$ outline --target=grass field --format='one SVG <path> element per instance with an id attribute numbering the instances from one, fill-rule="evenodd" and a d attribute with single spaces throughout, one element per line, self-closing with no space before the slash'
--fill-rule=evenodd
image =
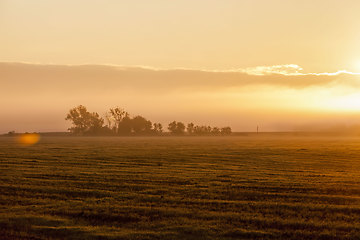
<path id="1" fill-rule="evenodd" d="M 33 146 L 20 146 L 10 137 L 0 137 L 0 239 L 325 239 L 360 239 L 360 137 L 323 137 L 276 135 L 250 135 L 229 137 L 129 137 L 125 138 L 109 137 L 84 138 L 72 137 L 43 137 L 39 143 Z"/>

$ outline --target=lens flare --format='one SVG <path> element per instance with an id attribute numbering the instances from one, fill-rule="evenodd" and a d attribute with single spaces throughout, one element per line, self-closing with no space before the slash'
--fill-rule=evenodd
<path id="1" fill-rule="evenodd" d="M 20 144 L 25 145 L 33 145 L 40 141 L 40 135 L 35 133 L 25 133 L 27 134 L 22 134 L 19 138 L 18 140 Z"/>

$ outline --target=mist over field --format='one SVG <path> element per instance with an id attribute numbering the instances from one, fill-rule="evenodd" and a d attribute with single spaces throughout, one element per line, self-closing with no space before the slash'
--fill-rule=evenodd
<path id="1" fill-rule="evenodd" d="M 64 131 L 70 126 L 63 120 L 67 111 L 78 104 L 86 105 L 91 111 L 95 111 L 102 115 L 111 107 L 118 106 L 124 108 L 134 115 L 141 114 L 148 118 L 165 125 L 174 120 L 203 124 L 231 126 L 234 131 L 255 131 L 258 124 L 262 131 L 306 131 L 348 128 L 360 122 L 360 115 L 351 108 L 339 109 L 334 100 L 338 98 L 337 104 L 346 104 L 353 99 L 347 99 L 349 94 L 354 95 L 359 84 L 359 75 L 343 72 L 332 74 L 306 74 L 301 72 L 301 68 L 295 65 L 291 65 L 221 71 L 214 71 L 183 69 L 157 69 L 141 67 L 129 67 L 98 65 L 52 65 L 13 63 L 0 63 L 0 73 L 2 97 L 6 100 L 0 102 L 2 113 L 0 125 L 0 132 L 4 133 L 12 130 L 19 131 Z"/>

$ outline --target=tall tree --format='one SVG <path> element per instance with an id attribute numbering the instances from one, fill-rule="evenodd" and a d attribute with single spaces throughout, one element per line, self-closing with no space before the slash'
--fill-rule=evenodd
<path id="1" fill-rule="evenodd" d="M 81 105 L 78 106 L 73 108 L 69 110 L 69 112 L 64 120 L 68 120 L 72 121 L 73 126 L 69 129 L 72 133 L 82 135 L 87 133 L 94 134 L 99 134 L 101 131 L 103 127 L 104 121 L 104 119 L 100 117 L 98 113 L 94 112 L 90 113 L 85 106 Z"/>
<path id="2" fill-rule="evenodd" d="M 129 116 L 125 116 L 119 124 L 118 126 L 118 130 L 117 130 L 119 135 L 130 135 L 132 132 L 132 120 Z"/>
<path id="3" fill-rule="evenodd" d="M 191 135 L 192 133 L 193 135 L 194 129 L 194 123 L 191 123 L 187 124 L 187 133 Z"/>
<path id="4" fill-rule="evenodd" d="M 184 134 L 185 130 L 185 126 L 184 123 L 180 122 L 177 122 L 177 134 Z"/>
<path id="5" fill-rule="evenodd" d="M 72 121 L 73 126 L 69 129 L 72 133 L 77 134 L 83 134 L 88 130 L 90 123 L 90 113 L 88 112 L 86 107 L 82 105 L 73 108 L 69 110 L 69 112 L 64 120 L 68 120 Z"/>
<path id="6" fill-rule="evenodd" d="M 105 114 L 105 118 L 107 126 L 109 129 L 113 129 L 114 126 L 113 125 L 114 121 L 113 120 L 112 114 L 110 112 L 106 112 Z"/>
<path id="7" fill-rule="evenodd" d="M 151 121 L 149 121 L 143 117 L 141 116 L 137 116 L 132 119 L 132 128 L 135 134 L 149 134 L 151 133 L 152 125 Z"/>
<path id="8" fill-rule="evenodd" d="M 100 117 L 98 113 L 94 112 L 90 114 L 90 123 L 88 131 L 91 134 L 96 134 L 94 135 L 101 134 L 103 130 L 104 120 L 104 119 Z"/>
<path id="9" fill-rule="evenodd" d="M 154 123 L 153 126 L 153 130 L 155 134 L 160 134 L 164 131 L 163 130 L 162 128 L 163 128 L 161 123 Z"/>
<path id="10" fill-rule="evenodd" d="M 177 133 L 176 132 L 177 127 L 177 123 L 178 122 L 174 121 L 168 124 L 168 130 L 173 134 Z"/>
<path id="11" fill-rule="evenodd" d="M 114 129 L 116 133 L 119 133 L 119 127 L 121 123 L 124 118 L 129 116 L 129 114 L 123 109 L 119 107 L 114 107 L 116 108 L 110 108 L 109 112 L 110 116 L 109 116 L 111 120 L 112 120 L 114 125 Z"/>

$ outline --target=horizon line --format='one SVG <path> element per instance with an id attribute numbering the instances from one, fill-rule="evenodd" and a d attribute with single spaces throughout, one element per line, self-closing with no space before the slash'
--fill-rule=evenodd
<path id="1" fill-rule="evenodd" d="M 48 66 L 58 66 L 73 67 L 92 66 L 109 67 L 118 68 L 122 68 L 122 70 L 130 69 L 134 69 L 134 68 L 152 71 L 193 71 L 215 73 L 242 73 L 250 75 L 257 75 L 261 76 L 266 75 L 273 75 L 296 76 L 305 76 L 310 75 L 317 76 L 321 76 L 325 75 L 330 76 L 334 76 L 342 74 L 355 75 L 360 75 L 360 72 L 352 72 L 344 69 L 333 72 L 321 72 L 317 73 L 311 72 L 306 73 L 302 72 L 303 68 L 296 64 L 288 64 L 266 65 L 260 65 L 255 67 L 237 68 L 221 70 L 217 69 L 209 69 L 177 67 L 171 68 L 163 68 L 155 67 L 144 65 L 127 65 L 104 63 L 93 63 L 71 64 L 47 63 L 34 62 L 18 61 L 0 61 L 0 64 L 20 64 L 25 65 Z"/>

